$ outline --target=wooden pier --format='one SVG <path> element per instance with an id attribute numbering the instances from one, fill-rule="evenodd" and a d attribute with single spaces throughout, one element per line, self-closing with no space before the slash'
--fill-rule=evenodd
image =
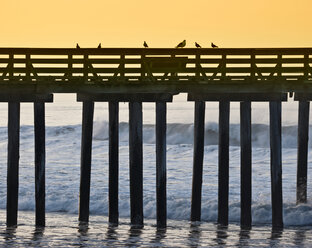
<path id="1" fill-rule="evenodd" d="M 230 102 L 240 102 L 241 122 L 241 226 L 250 228 L 252 224 L 251 212 L 252 206 L 252 155 L 251 126 L 252 102 L 269 102 L 270 115 L 272 223 L 273 228 L 283 228 L 281 120 L 281 103 L 294 94 L 295 100 L 299 102 L 298 127 L 297 204 L 305 203 L 307 199 L 307 164 L 310 102 L 312 98 L 312 48 L 218 49 L 181 49 L 93 48 L 77 49 L 55 48 L 0 48 L 0 102 L 8 102 L 8 158 L 7 181 L 7 226 L 17 226 L 20 110 L 20 102 L 34 102 L 36 226 L 45 226 L 45 102 L 53 102 L 53 93 L 77 93 L 77 101 L 83 102 L 82 125 L 80 190 L 79 207 L 79 221 L 86 223 L 89 219 L 89 208 L 94 102 L 109 102 L 109 223 L 118 224 L 119 213 L 118 206 L 118 177 L 119 173 L 118 144 L 118 126 L 119 102 L 129 102 L 129 161 L 131 224 L 137 226 L 144 226 L 143 201 L 143 168 L 144 160 L 142 150 L 142 102 L 152 102 L 156 103 L 156 171 L 157 227 L 165 227 L 167 219 L 166 188 L 166 104 L 172 101 L 173 94 L 188 93 L 188 101 L 194 101 L 194 151 L 191 211 L 190 220 L 201 221 L 201 203 L 204 149 L 205 108 L 206 102 L 215 101 L 219 102 L 219 127 L 218 224 L 228 225 L 229 199 L 229 146 Z"/>

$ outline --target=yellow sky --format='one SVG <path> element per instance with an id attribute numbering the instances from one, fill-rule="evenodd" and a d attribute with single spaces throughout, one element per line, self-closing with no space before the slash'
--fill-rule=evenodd
<path id="1" fill-rule="evenodd" d="M 74 47 L 77 41 L 83 47 L 96 47 L 100 41 L 103 47 L 141 47 L 145 39 L 151 47 L 173 47 L 183 39 L 187 39 L 187 47 L 193 47 L 195 40 L 203 46 L 209 46 L 211 41 L 223 47 L 312 47 L 312 0 L 217 0 L 213 1 L 209 0 L 159 0 L 155 1 L 145 0 L 28 0 L 1 0 L 0 19 L 0 47 L 16 46 L 21 47 Z"/>

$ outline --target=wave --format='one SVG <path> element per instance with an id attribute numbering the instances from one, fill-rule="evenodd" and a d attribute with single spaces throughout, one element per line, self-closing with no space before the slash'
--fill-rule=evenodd
<path id="1" fill-rule="evenodd" d="M 194 124 L 170 123 L 167 126 L 167 145 L 188 144 L 193 144 Z M 266 148 L 270 146 L 270 133 L 269 126 L 264 124 L 252 124 L 252 145 L 255 147 L 261 147 Z M 297 126 L 286 126 L 282 128 L 282 144 L 284 148 L 297 148 Z M 205 145 L 218 145 L 218 123 L 205 123 Z M 95 122 L 94 129 L 94 140 L 108 140 L 108 122 Z M 143 143 L 155 144 L 155 125 L 147 124 L 143 126 Z M 240 146 L 240 124 L 230 124 L 230 146 Z M 119 137 L 121 142 L 128 142 L 129 133 L 128 132 L 128 123 L 123 122 L 119 124 Z"/>
<path id="2" fill-rule="evenodd" d="M 193 144 L 193 138 L 194 128 L 193 124 L 169 123 L 167 126 L 167 145 Z M 73 138 L 80 139 L 81 133 L 81 125 L 70 125 L 66 126 L 56 126 L 46 127 L 46 134 L 49 139 L 58 138 Z M 264 124 L 252 124 L 252 143 L 253 147 L 269 148 L 270 144 L 270 133 L 269 126 Z M 297 131 L 298 127 L 295 125 L 293 126 L 286 126 L 282 127 L 282 144 L 283 148 L 297 148 Z M 218 145 L 218 123 L 205 123 L 205 139 L 204 141 L 205 145 Z M 103 141 L 108 140 L 108 129 L 109 127 L 108 122 L 94 122 L 93 139 Z M 147 144 L 155 144 L 155 125 L 149 124 L 145 124 L 143 127 L 143 142 Z M 240 146 L 240 124 L 230 124 L 230 146 Z M 128 123 L 122 121 L 119 125 L 119 136 L 120 142 L 128 142 L 129 136 L 129 132 Z M 21 139 L 26 139 L 30 138 L 33 139 L 33 126 L 21 126 Z M 7 129 L 3 127 L 0 127 L 0 138 L 3 142 L 7 137 Z M 309 141 L 309 147 L 312 147 L 312 143 Z M 312 126 L 310 126 L 310 135 L 312 131 Z"/>
<path id="3" fill-rule="evenodd" d="M 283 209 L 284 223 L 287 226 L 312 226 L 312 206 L 310 203 L 306 204 L 296 205 L 292 203 L 284 203 Z M 64 197 L 53 195 L 55 196 L 48 196 L 46 203 L 46 212 L 62 212 L 74 214 L 78 214 L 78 202 L 76 197 Z M 183 198 L 178 199 L 173 197 L 168 197 L 167 206 L 167 215 L 168 219 L 179 220 L 189 220 L 190 214 L 190 203 L 189 199 Z M 272 214 L 271 205 L 268 203 L 253 203 L 252 208 L 252 218 L 253 224 L 270 224 L 272 221 Z M 201 217 L 202 221 L 215 222 L 217 221 L 218 209 L 217 201 L 202 200 L 202 213 Z M 91 197 L 90 202 L 90 215 L 101 215 L 108 216 L 108 202 L 102 197 L 97 196 L 96 199 Z M 155 199 L 148 198 L 144 200 L 144 217 L 148 219 L 156 219 L 156 204 Z M 236 223 L 240 222 L 240 202 L 233 202 L 229 204 L 229 222 Z M 19 210 L 35 211 L 34 200 L 30 200 L 30 196 L 20 199 Z M 128 218 L 130 215 L 130 203 L 128 199 L 120 202 L 119 211 L 120 217 Z M 5 209 L 4 204 L 0 204 L 0 209 Z"/>

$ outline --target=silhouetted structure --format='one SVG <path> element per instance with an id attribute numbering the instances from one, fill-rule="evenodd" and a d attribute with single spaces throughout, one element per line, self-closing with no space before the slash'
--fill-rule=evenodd
<path id="1" fill-rule="evenodd" d="M 218 48 L 217 44 L 216 46 L 212 41 L 211 43 L 211 47 L 214 48 Z"/>
<path id="2" fill-rule="evenodd" d="M 146 48 L 148 48 L 148 43 L 147 45 L 146 41 L 144 41 L 143 46 Z"/>
<path id="3" fill-rule="evenodd" d="M 78 49 L 80 48 L 80 47 L 78 43 L 76 45 L 77 50 Z"/>
<path id="4" fill-rule="evenodd" d="M 35 157 L 36 225 L 45 225 L 45 121 L 44 103 L 53 101 L 53 93 L 76 93 L 78 101 L 83 102 L 79 220 L 86 223 L 89 218 L 89 210 L 92 134 L 94 102 L 104 101 L 109 102 L 109 222 L 118 224 L 118 120 L 119 102 L 129 102 L 129 144 L 131 223 L 138 226 L 143 226 L 143 175 L 142 130 L 142 102 L 152 102 L 156 103 L 156 159 L 157 225 L 161 227 L 166 226 L 166 103 L 172 101 L 173 95 L 183 92 L 188 94 L 188 101 L 195 101 L 194 132 L 194 150 L 191 221 L 199 221 L 201 216 L 201 197 L 204 150 L 205 105 L 207 101 L 219 101 L 219 163 L 218 222 L 224 225 L 228 224 L 229 162 L 229 126 L 230 102 L 240 102 L 241 120 L 241 226 L 248 227 L 252 226 L 251 209 L 252 191 L 251 102 L 269 102 L 270 117 L 271 175 L 272 214 L 273 227 L 283 227 L 283 217 L 281 139 L 281 101 L 287 101 L 287 93 L 294 93 L 295 100 L 299 102 L 298 128 L 297 203 L 306 202 L 309 113 L 309 105 L 312 98 L 311 76 L 312 48 L 223 49 L 197 48 L 174 49 L 116 48 L 68 49 L 44 48 L 0 48 L 0 102 L 8 102 L 8 151 L 7 188 L 7 226 L 17 225 L 20 110 L 20 102 L 33 102 L 35 115 Z M 182 43 L 180 47 L 186 46 Z"/>
<path id="5" fill-rule="evenodd" d="M 101 46 L 101 44 L 100 42 L 97 48 L 99 48 L 100 50 Z"/>

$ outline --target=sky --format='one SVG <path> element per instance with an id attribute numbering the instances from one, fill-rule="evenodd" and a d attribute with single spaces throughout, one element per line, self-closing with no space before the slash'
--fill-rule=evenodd
<path id="1" fill-rule="evenodd" d="M 154 1 L 142 0 L 15 0 L 1 0 L 0 28 L 1 32 L 0 47 L 75 47 L 77 42 L 83 47 L 96 47 L 100 41 L 103 47 L 141 47 L 145 39 L 150 47 L 173 47 L 182 40 L 186 39 L 187 43 L 186 47 L 194 47 L 195 40 L 204 47 L 209 47 L 211 41 L 223 48 L 248 47 L 312 47 L 312 0 L 306 0 L 217 0 L 213 1 L 209 0 L 160 0 Z"/>

